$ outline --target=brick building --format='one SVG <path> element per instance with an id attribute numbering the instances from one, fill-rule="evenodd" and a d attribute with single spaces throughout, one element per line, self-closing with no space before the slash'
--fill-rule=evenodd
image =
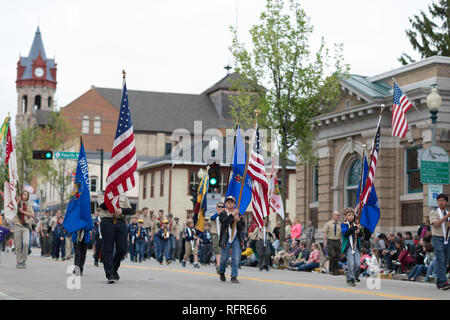
<path id="1" fill-rule="evenodd" d="M 367 144 L 368 155 L 375 134 L 380 106 L 385 104 L 381 125 L 381 143 L 375 181 L 375 185 L 381 210 L 381 217 L 376 232 L 405 231 L 415 231 L 430 210 L 427 203 L 427 186 L 420 183 L 420 158 L 422 151 L 431 145 L 430 113 L 427 108 L 426 99 L 430 93 L 432 85 L 437 85 L 438 91 L 442 98 L 442 105 L 438 114 L 437 129 L 437 144 L 449 152 L 450 148 L 450 57 L 434 56 L 421 61 L 370 77 L 355 75 L 341 81 L 342 95 L 339 103 L 332 111 L 314 119 L 314 127 L 317 131 L 315 142 L 315 149 L 319 160 L 317 166 L 301 165 L 297 167 L 297 214 L 303 221 L 312 220 L 320 229 L 330 218 L 333 210 L 341 211 L 348 206 L 354 207 L 356 203 L 356 192 L 359 181 L 363 144 Z M 393 137 L 391 131 L 392 91 L 393 77 L 418 109 L 412 108 L 407 112 L 408 131 L 404 139 Z M 450 193 L 450 185 L 444 185 L 444 192 Z"/>

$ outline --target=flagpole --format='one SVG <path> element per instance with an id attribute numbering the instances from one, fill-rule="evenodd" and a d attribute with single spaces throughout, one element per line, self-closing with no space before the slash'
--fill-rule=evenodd
<path id="1" fill-rule="evenodd" d="M 360 183 L 360 186 L 359 195 L 361 195 L 363 188 L 363 184 L 364 168 L 365 158 L 366 144 L 363 144 L 363 151 L 361 165 Z M 362 208 L 361 207 L 361 201 L 359 201 L 359 209 L 357 212 L 357 217 L 358 219 L 361 215 Z"/>
<path id="2" fill-rule="evenodd" d="M 395 79 L 396 78 L 392 77 L 393 82 L 401 89 L 400 85 L 398 83 Z M 420 111 L 411 101 L 411 105 L 414 106 L 415 109 L 420 112 Z M 407 97 L 407 96 L 404 90 L 402 90 L 403 94 Z M 409 102 L 410 101 L 412 100 L 408 98 Z"/>
<path id="3" fill-rule="evenodd" d="M 234 137 L 233 150 L 232 158 L 231 159 L 228 173 L 227 178 L 227 187 L 226 189 L 228 190 L 229 185 L 231 178 L 230 180 L 230 176 L 232 169 L 234 158 L 236 145 L 236 141 L 237 131 L 239 127 L 239 125 L 236 125 L 235 133 Z"/>
<path id="4" fill-rule="evenodd" d="M 253 133 L 252 137 L 251 142 L 248 149 L 246 163 L 244 171 L 243 178 L 241 183 L 241 187 L 238 200 L 237 208 L 239 209 L 244 186 L 245 182 L 245 178 L 246 178 L 249 161 L 251 148 L 252 148 L 253 144 L 254 136 L 255 136 Z M 255 113 L 255 118 L 253 126 L 253 130 L 255 130 L 256 129 L 257 119 L 261 112 L 261 111 L 257 109 L 253 112 Z"/>
<path id="5" fill-rule="evenodd" d="M 370 158 L 370 162 L 368 168 L 368 172 L 365 180 L 364 185 L 365 186 L 369 177 L 369 174 L 373 159 L 373 152 L 371 152 Z M 381 123 L 382 115 L 385 105 L 383 104 L 381 104 L 381 110 L 380 108 L 379 118 L 377 126 L 377 131 Z M 361 203 L 362 187 L 361 185 L 360 192 L 360 202 L 360 208 L 359 217 L 365 205 L 365 203 Z M 376 131 L 373 141 L 372 146 L 372 151 L 374 147 L 374 143 L 376 138 L 377 133 Z"/>

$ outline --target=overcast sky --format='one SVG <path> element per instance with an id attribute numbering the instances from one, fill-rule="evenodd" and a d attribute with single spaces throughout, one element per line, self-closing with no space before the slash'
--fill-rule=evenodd
<path id="1" fill-rule="evenodd" d="M 91 86 L 120 88 L 122 80 L 121 69 L 127 70 L 127 85 L 129 90 L 140 90 L 185 93 L 200 93 L 226 75 L 224 66 L 232 62 L 228 48 L 231 43 L 230 25 L 237 25 L 240 39 L 249 45 L 248 29 L 258 22 L 260 13 L 265 9 L 265 0 L 130 0 L 126 1 L 102 0 L 52 1 L 48 0 L 30 1 L 2 1 L 0 11 L 0 37 L 1 41 L 0 80 L 1 122 L 9 111 L 14 119 L 17 107 L 17 95 L 15 85 L 18 56 L 28 56 L 36 29 L 39 24 L 48 58 L 55 58 L 58 65 L 56 100 L 59 107 L 63 107 L 87 91 Z M 312 46 L 316 47 L 322 35 L 330 48 L 336 43 L 343 42 L 345 61 L 351 65 L 351 73 L 371 76 L 401 67 L 397 59 L 403 50 L 418 59 L 405 35 L 405 29 L 410 27 L 408 18 L 426 9 L 431 0 L 346 0 L 342 1 L 326 0 L 302 0 L 301 4 L 310 18 L 314 31 L 311 38 Z"/>

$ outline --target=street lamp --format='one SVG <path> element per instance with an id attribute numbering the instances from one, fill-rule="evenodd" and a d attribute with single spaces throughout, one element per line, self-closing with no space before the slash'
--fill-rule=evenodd
<path id="1" fill-rule="evenodd" d="M 197 177 L 201 180 L 205 175 L 206 173 L 201 167 L 197 173 Z"/>
<path id="2" fill-rule="evenodd" d="M 436 132 L 437 114 L 439 111 L 442 102 L 442 98 L 441 97 L 437 92 L 437 88 L 433 87 L 430 94 L 427 97 L 427 101 L 426 99 L 428 109 L 430 110 L 431 116 L 431 120 L 432 120 L 431 124 L 432 146 L 436 146 Z"/>
<path id="3" fill-rule="evenodd" d="M 213 152 L 211 152 L 211 155 L 214 159 L 215 155 L 215 151 L 219 148 L 219 143 L 215 136 L 213 136 L 210 141 L 208 147 L 209 145 L 209 149 Z"/>

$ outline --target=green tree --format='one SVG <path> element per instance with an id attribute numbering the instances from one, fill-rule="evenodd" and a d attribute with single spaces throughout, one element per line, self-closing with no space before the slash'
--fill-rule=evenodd
<path id="1" fill-rule="evenodd" d="M 414 15 L 414 17 L 409 19 L 412 29 L 406 30 L 406 34 L 414 50 L 418 51 L 423 59 L 435 55 L 450 56 L 450 31 L 449 27 L 450 23 L 450 17 L 449 0 L 439 0 L 439 1 L 428 6 L 430 17 L 422 10 L 419 15 Z M 405 65 L 409 63 L 415 62 L 409 55 L 403 52 L 398 61 Z"/>
<path id="2" fill-rule="evenodd" d="M 39 145 L 41 149 L 56 150 L 66 150 L 74 145 L 74 141 L 73 136 L 75 131 L 67 120 L 58 112 L 52 112 L 47 125 L 43 129 L 39 130 Z M 66 189 L 71 182 L 72 177 L 66 173 L 69 168 L 66 160 L 54 160 L 50 161 L 36 160 L 38 171 L 45 181 L 50 183 L 58 192 L 60 199 L 60 209 L 63 210 L 64 200 L 68 199 L 69 193 Z"/>
<path id="3" fill-rule="evenodd" d="M 342 45 L 336 45 L 333 58 L 323 39 L 317 52 L 313 53 L 310 47 L 310 36 L 313 29 L 305 12 L 297 2 L 290 0 L 289 11 L 285 14 L 284 0 L 267 0 L 266 11 L 260 15 L 260 24 L 253 26 L 250 30 L 252 41 L 252 49 L 248 50 L 238 40 L 236 31 L 232 26 L 233 40 L 230 49 L 235 60 L 235 69 L 242 77 L 232 85 L 238 92 L 232 99 L 233 103 L 230 113 L 235 122 L 248 127 L 254 118 L 253 113 L 254 109 L 260 109 L 262 113 L 258 120 L 259 126 L 278 132 L 280 149 L 281 177 L 280 189 L 284 206 L 286 209 L 287 158 L 294 148 L 298 162 L 303 163 L 314 160 L 312 145 L 314 137 L 311 122 L 314 117 L 330 110 L 337 102 L 341 94 L 339 82 L 341 77 L 345 77 L 349 69 L 348 65 L 343 64 Z M 282 221 L 280 238 L 284 241 L 284 221 Z M 332 67 L 330 61 L 335 61 Z"/>
<path id="4" fill-rule="evenodd" d="M 33 148 L 37 145 L 36 142 L 38 135 L 36 127 L 32 126 L 28 127 L 20 127 L 18 131 L 19 133 L 16 137 L 16 148 L 17 164 L 19 184 L 22 188 L 25 182 L 31 183 L 34 177 L 36 177 L 36 162 L 32 160 L 33 152 Z"/>

